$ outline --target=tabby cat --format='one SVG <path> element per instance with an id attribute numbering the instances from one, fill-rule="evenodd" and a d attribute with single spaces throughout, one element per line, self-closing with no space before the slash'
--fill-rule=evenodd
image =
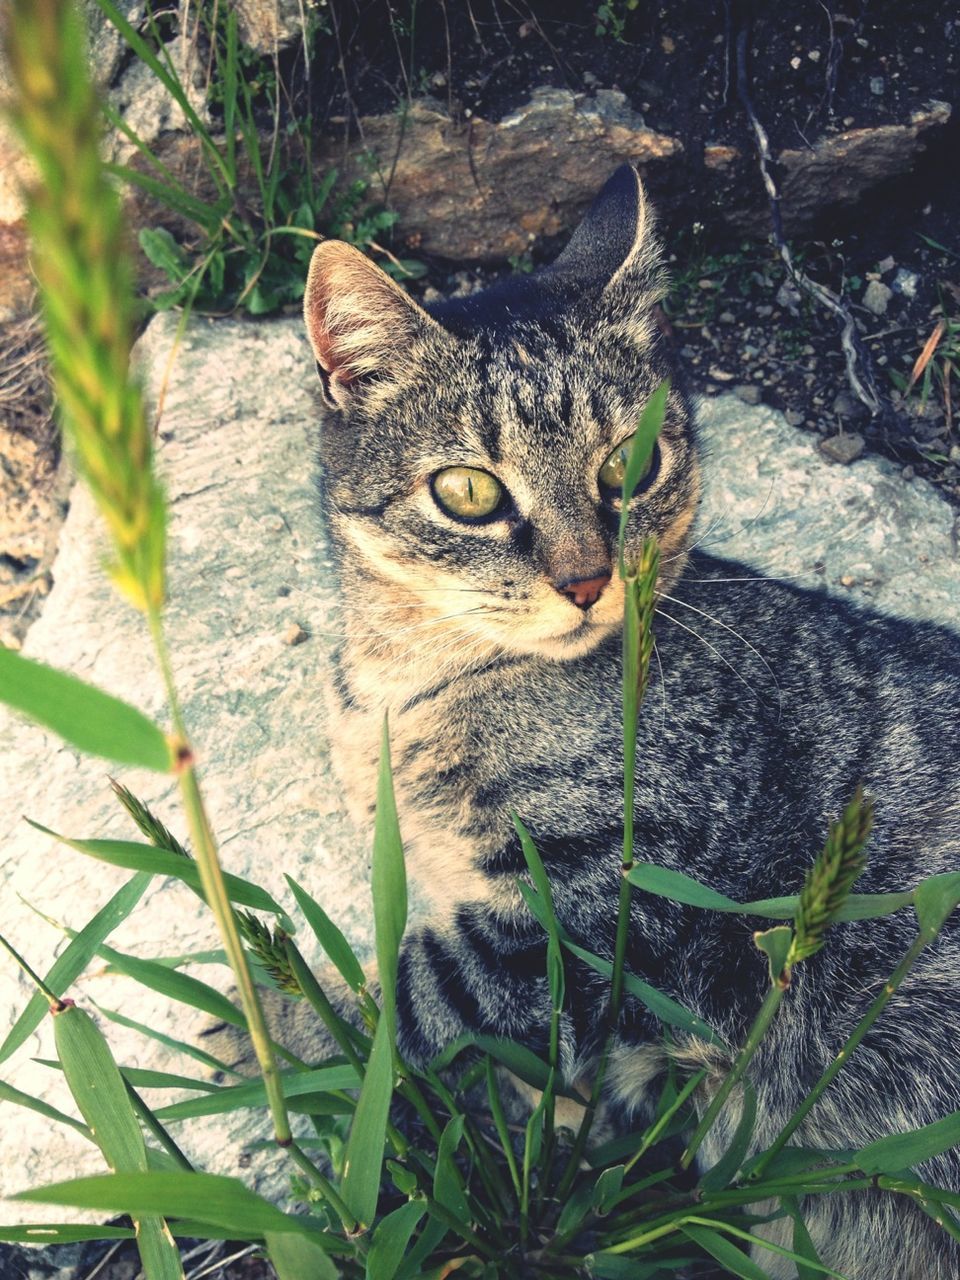
<path id="1" fill-rule="evenodd" d="M 389 708 L 396 787 L 410 874 L 430 897 L 433 911 L 404 938 L 399 975 L 399 1039 L 405 1058 L 423 1063 L 467 1030 L 512 1037 L 544 1052 L 550 1015 L 542 935 L 515 888 L 525 866 L 509 815 L 516 809 L 532 831 L 550 874 L 557 913 L 568 934 L 596 953 L 613 955 L 622 831 L 621 654 L 622 585 L 613 566 L 625 446 L 654 387 L 672 378 L 665 423 L 629 516 L 628 549 L 655 533 L 662 553 L 656 659 L 639 729 L 636 823 L 639 857 L 681 870 L 742 901 L 796 891 L 833 818 L 862 780 L 878 802 L 863 892 L 891 891 L 960 865 L 960 637 L 931 625 L 888 619 L 762 576 L 689 547 L 700 488 L 694 415 L 653 316 L 665 283 L 653 219 L 634 168 L 625 165 L 612 176 L 558 260 L 538 274 L 507 280 L 481 294 L 421 308 L 353 247 L 329 241 L 314 252 L 304 311 L 327 405 L 320 444 L 323 503 L 337 566 L 346 637 L 336 663 L 334 739 L 347 800 L 361 822 L 371 817 L 381 721 Z M 856 1068 L 840 1075 L 797 1135 L 809 1147 L 854 1147 L 960 1109 L 960 918 L 956 915 L 858 1051 Z M 848 1034 L 911 940 L 916 922 L 909 908 L 885 919 L 835 926 L 824 951 L 799 969 L 780 1016 L 751 1068 L 761 1107 L 754 1143 L 768 1145 Z M 765 959 L 750 942 L 756 920 L 708 913 L 634 893 L 628 967 L 699 1014 L 732 1046 L 740 1042 L 765 993 Z M 870 1194 L 824 1197 L 806 1206 L 810 1231 L 824 1261 L 852 1280 L 957 1280 L 958 1246 L 911 1203 Z M 627 1117 L 648 1107 L 666 1062 L 658 1024 L 642 1005 L 629 1002 L 621 1017 L 607 1104 Z M 589 1080 L 602 1035 L 606 981 L 570 960 L 561 1059 L 567 1080 Z M 950 1151 L 922 1168 L 927 1179 L 960 1192 L 960 1152 Z M 708 1046 L 688 1039 L 675 1052 L 688 1062 L 711 1061 Z M 709 1165 L 729 1141 L 729 1117 L 701 1153 Z M 762 1265 L 777 1276 L 795 1275 L 792 1264 L 765 1252 Z M 709 645 L 693 633 L 710 617 Z"/>

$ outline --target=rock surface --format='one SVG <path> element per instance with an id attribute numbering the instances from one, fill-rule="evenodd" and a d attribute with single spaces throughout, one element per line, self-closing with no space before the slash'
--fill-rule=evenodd
<path id="1" fill-rule="evenodd" d="M 298 323 L 192 322 L 175 362 L 160 427 L 160 454 L 171 501 L 169 637 L 187 722 L 193 728 L 209 804 L 228 870 L 253 877 L 287 902 L 283 871 L 309 886 L 362 950 L 371 942 L 366 850 L 343 817 L 330 771 L 322 695 L 327 658 L 337 627 L 329 567 L 311 484 L 311 437 L 315 416 L 313 363 Z M 809 584 L 911 616 L 960 624 L 960 565 L 953 510 L 925 482 L 906 483 L 892 464 L 865 458 L 844 469 L 829 464 L 775 412 L 726 394 L 702 406 L 708 482 L 699 536 L 704 546 Z M 47 734 L 0 713 L 0 931 L 45 973 L 63 935 L 30 908 L 79 929 L 126 877 L 30 830 L 21 813 L 74 836 L 134 836 L 108 791 L 106 763 L 82 759 Z M 26 637 L 24 651 L 99 684 L 163 721 L 163 698 L 141 622 L 109 589 L 98 567 L 99 524 L 84 490 L 72 502 L 45 611 Z M 98 1158 L 81 1138 L 8 1104 L 0 1139 L 0 1194 L 99 1168 Z M 179 885 L 155 881 L 137 911 L 109 940 L 117 950 L 155 957 L 215 946 L 212 926 L 194 895 Z M 185 1040 L 195 1037 L 206 1018 L 167 1003 L 95 962 L 73 993 Z M 235 1170 L 241 1145 L 252 1137 L 249 1115 L 179 1127 L 175 1137 L 204 1168 Z M 74 1110 L 59 1077 L 30 1059 L 52 1055 L 50 1027 L 45 1024 L 0 1070 L 0 1077 L 67 1110 Z M 195 1074 L 195 1065 L 133 1032 L 109 1024 L 109 1039 L 120 1062 Z M 115 770 L 178 834 L 184 830 L 179 807 L 163 777 Z M 155 318 L 140 347 L 155 397 L 174 337 L 176 316 Z M 28 999 L 29 988 L 6 959 L 0 966 L 0 1039 Z M 191 970 L 209 982 L 225 982 L 223 968 L 208 963 Z M 3 1205 L 7 1221 L 23 1215 L 18 1206 Z M 148 1102 L 171 1100 L 147 1090 Z M 265 1183 L 281 1190 L 282 1174 Z"/>
<path id="2" fill-rule="evenodd" d="M 342 182 L 371 176 L 370 155 L 376 157 L 373 190 L 380 197 L 380 179 L 407 243 L 444 258 L 477 261 L 503 261 L 528 250 L 535 241 L 572 229 L 612 170 L 628 159 L 646 169 L 679 156 L 681 143 L 647 127 L 620 92 L 601 90 L 593 97 L 558 89 L 536 89 L 526 105 L 494 124 L 478 117 L 456 121 L 438 104 L 418 100 L 404 113 L 367 117 L 360 122 L 360 138 L 344 159 L 342 147 L 328 143 L 319 154 L 320 171 L 339 164 Z"/>

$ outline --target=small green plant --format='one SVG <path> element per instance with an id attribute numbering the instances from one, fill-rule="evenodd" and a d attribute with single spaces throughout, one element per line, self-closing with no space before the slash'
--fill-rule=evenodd
<path id="1" fill-rule="evenodd" d="M 595 34 L 599 37 L 611 36 L 615 41 L 622 42 L 624 38 L 627 13 L 637 10 L 639 0 L 604 0 L 595 11 Z"/>
<path id="2" fill-rule="evenodd" d="M 0 700 L 91 754 L 177 776 L 190 847 L 122 785 L 115 794 L 147 842 L 69 839 L 71 847 L 134 872 L 105 908 L 73 936 L 45 978 L 0 939 L 34 984 L 35 994 L 0 1047 L 0 1062 L 16 1052 L 49 1012 L 53 1019 L 58 1062 L 80 1114 L 77 1118 L 0 1082 L 0 1097 L 68 1126 L 99 1147 L 109 1172 L 24 1192 L 20 1200 L 129 1214 L 134 1226 L 0 1225 L 3 1241 L 136 1240 L 146 1280 L 184 1280 L 178 1238 L 235 1239 L 261 1245 L 281 1280 L 439 1280 L 455 1272 L 488 1280 L 663 1277 L 712 1261 L 749 1280 L 766 1274 L 743 1248 L 790 1257 L 804 1275 L 837 1275 L 818 1260 L 797 1207 L 797 1197 L 844 1194 L 869 1187 L 913 1198 L 959 1239 L 959 1196 L 922 1183 L 908 1169 L 960 1141 L 960 1113 L 850 1153 L 782 1149 L 960 901 L 960 874 L 934 876 L 907 893 L 852 894 L 870 827 L 870 804 L 859 792 L 833 828 L 798 897 L 738 903 L 677 872 L 636 860 L 633 829 L 637 718 L 649 671 L 659 549 L 647 539 L 634 562 L 624 552 L 628 505 L 662 423 L 669 387 L 655 391 L 641 419 L 626 466 L 617 564 L 626 589 L 623 639 L 624 817 L 617 933 L 612 961 L 592 954 L 567 935 L 554 912 L 548 871 L 519 816 L 515 821 L 529 872 L 519 889 L 544 931 L 551 1011 L 545 1058 L 513 1042 L 479 1035 L 454 1043 L 433 1063 L 415 1069 L 397 1052 L 395 983 L 407 908 L 404 862 L 384 724 L 373 845 L 372 891 L 380 990 L 374 1001 L 352 948 L 316 900 L 288 879 L 297 910 L 354 996 L 352 1017 L 338 1015 L 297 944 L 295 921 L 262 887 L 222 872 L 171 670 L 163 629 L 165 501 L 154 474 L 140 391 L 127 377 L 132 302 L 117 198 L 97 158 L 97 108 L 88 83 L 78 17 L 66 0 L 13 0 L 6 36 L 17 95 L 16 120 L 42 178 L 29 203 L 37 269 L 67 437 L 112 532 L 115 582 L 144 615 L 169 692 L 169 732 L 102 690 L 0 648 Z M 691 1033 L 734 1057 L 712 1028 L 625 968 L 630 899 L 635 888 L 711 911 L 782 921 L 754 936 L 769 962 L 768 993 L 720 1089 L 698 1116 L 697 1095 L 705 1074 L 668 1069 L 651 1119 L 601 1145 L 589 1143 L 623 1003 L 638 1000 L 658 1017 L 666 1034 Z M 776 1014 L 796 967 L 817 950 L 834 920 L 874 917 L 912 905 L 918 920 L 916 938 L 826 1072 L 771 1146 L 750 1155 L 756 1109 L 748 1068 L 763 1035 L 776 1033 Z M 225 1074 L 226 1084 L 117 1064 L 98 1022 L 65 994 L 98 955 L 143 984 L 250 1032 L 261 1075 L 241 1081 L 211 1055 L 107 1009 L 98 1012 Z M 154 875 L 177 877 L 205 899 L 214 915 L 240 995 L 240 1008 L 206 984 L 158 960 L 121 954 L 106 945 L 110 932 L 133 912 Z M 170 1130 L 197 1117 L 228 1113 L 258 1108 L 272 1117 L 275 1158 L 291 1175 L 291 1206 L 278 1207 L 237 1180 L 194 1169 Z M 558 1058 L 568 954 L 607 978 L 607 1036 L 575 1134 L 559 1126 L 557 1101 L 569 1092 Z M 304 1062 L 267 1035 L 253 974 L 312 1007 L 340 1051 L 320 1066 Z M 717 1165 L 694 1176 L 697 1152 L 734 1087 L 745 1097 L 733 1140 Z M 521 1121 L 509 1118 L 503 1092 L 503 1068 L 540 1092 L 540 1101 Z M 757 1204 L 795 1224 L 790 1250 L 758 1236 Z M 137 1090 L 185 1088 L 193 1095 L 160 1108 L 149 1108 Z M 295 1137 L 290 1115 L 302 1115 L 313 1133 Z M 685 1141 L 682 1178 L 668 1141 Z"/>
<path id="3" fill-rule="evenodd" d="M 303 292 L 310 256 L 321 233 L 341 238 L 382 259 L 383 268 L 400 280 L 420 277 L 426 269 L 418 260 L 398 258 L 380 243 L 396 222 L 396 214 L 369 203 L 369 182 L 363 178 L 338 188 L 335 168 L 318 178 L 312 152 L 312 121 L 309 115 L 281 124 L 284 91 L 276 65 L 245 48 L 238 39 L 236 14 L 232 7 L 200 4 L 198 20 L 211 49 L 207 102 L 220 123 L 218 133 L 205 123 L 192 104 L 149 9 L 149 39 L 136 29 L 113 0 L 95 0 L 133 52 L 160 81 L 183 112 L 193 134 L 212 197 L 204 198 L 186 187 L 110 105 L 104 107 L 111 124 L 133 144 L 142 163 L 109 165 L 111 173 L 145 192 L 193 230 L 179 239 L 163 226 L 142 229 L 138 239 L 146 258 L 168 278 L 171 288 L 153 297 L 154 307 L 190 306 L 207 311 L 245 310 L 259 316 L 299 302 Z"/>

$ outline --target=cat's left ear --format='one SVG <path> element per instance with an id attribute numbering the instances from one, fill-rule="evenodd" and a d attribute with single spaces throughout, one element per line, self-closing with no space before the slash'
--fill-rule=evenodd
<path id="1" fill-rule="evenodd" d="M 561 286 L 576 284 L 580 293 L 596 297 L 598 292 L 608 304 L 614 301 L 637 310 L 648 310 L 665 292 L 666 278 L 662 268 L 663 250 L 656 233 L 656 217 L 643 188 L 638 171 L 631 164 L 623 164 L 606 182 L 560 256 L 543 274 Z"/>
<path id="2" fill-rule="evenodd" d="M 447 337 L 441 327 L 388 276 L 357 249 L 344 242 L 330 240 L 320 244 L 313 253 L 304 296 L 304 316 L 326 399 L 334 407 L 345 408 L 364 380 L 399 378 L 416 341 L 430 333 Z"/>

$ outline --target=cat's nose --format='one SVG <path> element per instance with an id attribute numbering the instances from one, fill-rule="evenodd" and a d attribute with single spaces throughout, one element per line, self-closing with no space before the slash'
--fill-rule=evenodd
<path id="1" fill-rule="evenodd" d="M 598 600 L 611 579 L 611 574 L 608 570 L 592 577 L 561 581 L 554 584 L 558 591 L 569 598 L 579 608 L 587 610 Z"/>

